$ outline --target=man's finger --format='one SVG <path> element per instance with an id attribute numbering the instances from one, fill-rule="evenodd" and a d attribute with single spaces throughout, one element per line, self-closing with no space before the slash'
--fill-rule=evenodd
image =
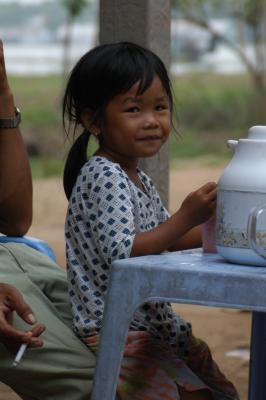
<path id="1" fill-rule="evenodd" d="M 22 331 L 16 329 L 6 321 L 5 317 L 1 316 L 0 317 L 0 338 L 5 338 L 5 337 L 18 342 L 24 341 L 22 340 L 26 338 L 26 332 Z"/>
<path id="2" fill-rule="evenodd" d="M 25 302 L 23 297 L 21 293 L 14 287 L 10 287 L 9 286 L 8 291 L 6 298 L 6 304 L 10 309 L 12 311 L 16 311 L 17 314 L 26 322 L 30 324 L 32 324 L 36 323 L 36 319 L 30 306 Z"/>
<path id="3" fill-rule="evenodd" d="M 43 341 L 39 336 L 43 333 L 46 328 L 43 324 L 39 324 L 32 328 L 30 332 L 26 333 L 28 334 L 30 333 L 24 340 L 23 338 L 23 342 L 28 344 L 29 347 L 42 347 L 43 345 Z"/>
<path id="4" fill-rule="evenodd" d="M 32 340 L 38 337 L 44 332 L 46 328 L 45 325 L 41 324 L 36 325 L 34 328 L 31 329 L 32 336 L 31 338 Z"/>

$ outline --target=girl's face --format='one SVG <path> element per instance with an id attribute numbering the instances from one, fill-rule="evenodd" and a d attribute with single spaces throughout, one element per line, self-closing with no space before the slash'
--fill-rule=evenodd
<path id="1" fill-rule="evenodd" d="M 105 109 L 101 123 L 99 128 L 100 132 L 99 137 L 100 151 L 108 153 L 114 160 L 120 163 L 132 164 L 136 164 L 139 157 L 148 157 L 152 156 L 158 152 L 163 144 L 168 138 L 171 125 L 171 116 L 168 97 L 158 76 L 156 76 L 147 90 L 141 95 L 137 94 L 139 82 L 135 84 L 126 92 L 116 96 L 110 102 Z"/>

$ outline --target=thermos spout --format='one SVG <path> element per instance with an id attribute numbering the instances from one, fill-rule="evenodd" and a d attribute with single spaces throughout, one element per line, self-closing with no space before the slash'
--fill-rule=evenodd
<path id="1" fill-rule="evenodd" d="M 227 147 L 234 151 L 235 151 L 236 148 L 238 144 L 238 140 L 228 140 L 227 143 Z"/>

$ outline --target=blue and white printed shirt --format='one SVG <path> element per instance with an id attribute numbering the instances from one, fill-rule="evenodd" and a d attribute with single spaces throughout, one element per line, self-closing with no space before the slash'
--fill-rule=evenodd
<path id="1" fill-rule="evenodd" d="M 69 293 L 72 306 L 74 329 L 78 337 L 87 337 L 100 331 L 102 324 L 103 313 L 111 265 L 114 260 L 124 258 L 129 258 L 135 234 L 152 229 L 169 218 L 169 214 L 164 207 L 151 179 L 139 169 L 139 176 L 146 192 L 141 191 L 129 178 L 119 165 L 99 156 L 92 156 L 82 168 L 72 192 L 68 209 L 65 228 L 66 242 L 67 268 L 69 287 Z M 146 330 L 156 337 L 165 340 L 172 346 L 180 349 L 184 347 L 191 330 L 191 325 L 175 315 L 169 303 L 152 302 L 139 308 L 131 322 L 130 329 L 135 330 Z"/>

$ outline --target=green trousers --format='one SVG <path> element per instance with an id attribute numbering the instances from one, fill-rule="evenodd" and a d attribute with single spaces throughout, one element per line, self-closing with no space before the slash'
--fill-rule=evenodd
<path id="1" fill-rule="evenodd" d="M 89 350 L 74 334 L 71 328 L 72 319 L 67 291 L 66 274 L 45 255 L 23 244 L 7 243 L 9 244 L 0 244 L 0 282 L 14 285 L 23 295 L 25 300 L 32 308 L 39 322 L 46 324 L 46 330 L 42 335 L 44 343 L 43 348 L 28 349 L 17 368 L 12 368 L 12 363 L 14 359 L 14 354 L 10 354 L 0 343 L 0 380 L 12 388 L 23 400 L 89 400 L 95 366 L 95 357 Z M 22 321 L 14 312 L 13 323 L 19 329 L 30 329 L 29 325 Z"/>

